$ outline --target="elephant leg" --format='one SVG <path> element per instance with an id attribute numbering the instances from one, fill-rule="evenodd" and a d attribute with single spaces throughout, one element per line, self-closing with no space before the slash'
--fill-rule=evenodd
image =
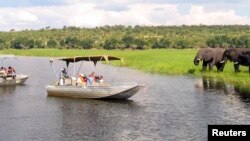
<path id="1" fill-rule="evenodd" d="M 216 63 L 217 71 L 221 71 L 222 72 L 224 68 L 224 63 L 218 63 L 217 65 Z"/>
<path id="2" fill-rule="evenodd" d="M 203 61 L 202 67 L 202 71 L 205 71 L 207 67 L 207 62 L 205 62 Z"/>
<path id="3" fill-rule="evenodd" d="M 239 68 L 239 64 L 234 64 L 235 73 L 236 72 L 240 72 Z"/>
<path id="4" fill-rule="evenodd" d="M 209 70 L 211 71 L 214 65 L 214 63 L 209 63 Z"/>
<path id="5" fill-rule="evenodd" d="M 220 67 L 221 72 L 223 72 L 225 65 L 225 63 L 222 63 L 221 65 L 221 69 Z"/>

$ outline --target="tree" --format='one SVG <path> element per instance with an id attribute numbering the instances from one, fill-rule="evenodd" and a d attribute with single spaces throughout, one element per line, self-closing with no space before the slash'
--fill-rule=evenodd
<path id="1" fill-rule="evenodd" d="M 45 48 L 45 45 L 42 40 L 36 40 L 34 44 L 36 45 L 33 47 L 38 48 Z"/>
<path id="2" fill-rule="evenodd" d="M 63 30 L 67 30 L 67 26 L 64 25 L 63 28 Z"/>
<path id="3" fill-rule="evenodd" d="M 136 45 L 136 49 L 146 49 L 147 48 L 146 43 L 143 39 L 138 39 L 138 38 L 134 40 L 134 45 Z"/>
<path id="4" fill-rule="evenodd" d="M 77 48 L 78 43 L 78 39 L 75 37 L 67 37 L 65 40 L 65 44 L 66 44 L 68 48 Z"/>
<path id="5" fill-rule="evenodd" d="M 79 41 L 79 46 L 83 48 L 84 49 L 88 49 L 93 48 L 94 40 L 90 39 L 83 39 Z"/>
<path id="6" fill-rule="evenodd" d="M 49 41 L 48 39 L 47 46 L 50 48 L 55 48 L 57 44 L 57 43 L 54 39 L 50 39 Z"/>
<path id="7" fill-rule="evenodd" d="M 125 45 L 126 48 L 130 48 L 134 41 L 135 40 L 134 37 L 131 36 L 131 35 L 127 35 L 123 37 L 122 40 Z"/>
<path id="8" fill-rule="evenodd" d="M 179 49 L 190 48 L 192 47 L 190 42 L 186 40 L 182 39 L 178 40 L 177 39 L 176 46 L 175 47 Z"/>
<path id="9" fill-rule="evenodd" d="M 14 39 L 11 43 L 11 48 L 20 49 L 24 49 L 28 48 L 26 44 L 28 40 L 28 38 L 26 37 L 18 37 Z"/>
<path id="10" fill-rule="evenodd" d="M 25 46 L 26 46 L 31 49 L 32 47 L 33 49 L 35 45 L 35 41 L 32 39 L 30 39 L 26 41 Z"/>
<path id="11" fill-rule="evenodd" d="M 206 41 L 206 44 L 211 47 L 228 47 L 230 45 L 231 41 L 229 37 L 225 35 L 221 35 L 223 36 L 216 36 L 211 38 Z"/>
<path id="12" fill-rule="evenodd" d="M 241 36 L 238 40 L 237 45 L 240 47 L 249 47 L 250 43 L 249 37 L 245 35 L 243 36 Z"/>
<path id="13" fill-rule="evenodd" d="M 65 41 L 64 40 L 60 40 L 60 46 L 63 47 L 65 46 Z"/>
<path id="14" fill-rule="evenodd" d="M 110 38 L 112 39 L 107 39 L 104 44 L 103 47 L 105 49 L 111 50 L 110 49 L 122 48 L 123 42 L 115 38 Z"/>
<path id="15" fill-rule="evenodd" d="M 163 38 L 161 39 L 159 40 L 161 41 L 157 41 L 157 39 L 153 44 L 152 48 L 170 48 L 171 46 L 171 41 L 169 39 Z"/>
<path id="16" fill-rule="evenodd" d="M 185 25 L 179 26 L 147 26 L 137 25 L 133 27 L 132 26 L 114 25 L 115 26 L 106 25 L 101 27 L 91 28 L 81 28 L 73 26 L 63 26 L 62 29 L 52 29 L 47 26 L 40 30 L 26 30 L 15 32 L 0 32 L 0 39 L 4 39 L 5 43 L 4 42 L 5 48 L 13 47 L 11 48 L 43 48 L 48 46 L 53 48 L 56 41 L 58 47 L 59 43 L 62 48 L 93 48 L 91 47 L 100 48 L 109 48 L 107 49 L 118 48 L 122 49 L 127 48 L 139 49 L 156 48 L 186 48 L 193 47 L 198 48 L 203 46 L 220 47 L 226 47 L 230 46 L 237 47 L 250 47 L 250 25 L 215 25 L 211 26 L 201 25 L 195 25 L 189 26 Z M 49 39 L 53 39 L 55 41 L 50 43 Z M 17 38 L 24 38 L 20 40 Z M 94 41 L 93 45 L 90 44 Z"/>
<path id="17" fill-rule="evenodd" d="M 0 50 L 4 49 L 5 47 L 5 41 L 2 39 L 0 39 Z"/>

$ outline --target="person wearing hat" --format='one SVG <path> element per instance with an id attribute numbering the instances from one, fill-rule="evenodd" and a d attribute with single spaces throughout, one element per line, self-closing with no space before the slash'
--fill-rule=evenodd
<path id="1" fill-rule="evenodd" d="M 66 68 L 62 68 L 62 72 L 61 72 L 63 77 L 66 78 L 68 78 L 69 77 L 67 73 Z"/>
<path id="2" fill-rule="evenodd" d="M 66 69 L 67 68 L 63 68 L 61 70 L 60 77 L 60 81 L 59 81 L 61 86 L 62 85 L 65 83 L 65 79 L 70 77 L 68 75 Z"/>
<path id="3" fill-rule="evenodd" d="M 83 86 L 86 86 L 87 81 L 87 77 L 83 74 L 81 73 L 79 74 L 78 75 L 77 84 L 79 84 Z"/>

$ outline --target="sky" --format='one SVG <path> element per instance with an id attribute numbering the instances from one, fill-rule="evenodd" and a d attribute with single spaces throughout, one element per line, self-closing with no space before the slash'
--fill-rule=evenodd
<path id="1" fill-rule="evenodd" d="M 123 25 L 128 26 L 143 25 L 148 26 L 167 25 L 201 25 L 199 24 L 208 25 L 250 25 L 250 0 L 0 0 L 0 31 L 8 31 L 12 29 L 19 30 L 31 29 L 35 30 L 47 27 L 56 28 L 61 28 L 64 26 L 91 27 L 110 25 Z"/>

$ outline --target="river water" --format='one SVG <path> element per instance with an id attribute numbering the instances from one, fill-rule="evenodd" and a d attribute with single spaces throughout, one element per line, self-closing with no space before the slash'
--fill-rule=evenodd
<path id="1" fill-rule="evenodd" d="M 31 75 L 25 85 L 6 87 L 0 87 L 0 141 L 18 141 L 22 140 L 27 141 L 39 140 L 44 141 L 70 141 L 93 140 L 123 141 L 136 140 L 140 141 L 149 140 L 155 140 L 159 141 L 172 140 L 176 141 L 181 140 L 207 140 L 207 124 L 250 124 L 250 101 L 247 97 L 236 92 L 233 86 L 227 85 L 221 81 L 207 78 L 195 78 L 180 76 L 166 76 L 150 74 L 124 68 L 117 68 L 106 65 L 98 64 L 95 69 L 92 65 L 88 63 L 82 67 L 81 71 L 87 74 L 94 70 L 98 73 L 104 75 L 105 81 L 122 82 L 135 82 L 142 83 L 146 85 L 144 89 L 126 101 L 76 99 L 52 97 L 47 97 L 45 86 L 53 82 L 57 78 L 50 66 L 49 58 L 20 57 L 19 61 L 4 62 L 18 66 L 17 63 L 21 64 L 19 71 Z M 55 62 L 55 67 L 58 72 L 63 65 L 59 62 Z M 74 69 L 70 69 L 69 73 L 74 72 Z"/>

